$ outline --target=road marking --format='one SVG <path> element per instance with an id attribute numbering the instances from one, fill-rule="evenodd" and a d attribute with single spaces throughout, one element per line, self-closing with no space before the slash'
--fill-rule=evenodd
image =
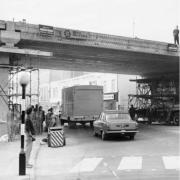
<path id="1" fill-rule="evenodd" d="M 70 172 L 72 173 L 83 172 L 89 172 L 94 171 L 94 170 L 102 160 L 104 158 L 86 158 L 84 159 L 78 163 L 75 167 L 72 168 Z"/>
<path id="2" fill-rule="evenodd" d="M 175 169 L 180 170 L 180 156 L 163 156 L 163 162 L 166 170 L 167 169 Z"/>
<path id="3" fill-rule="evenodd" d="M 138 156 L 139 157 L 135 157 L 131 156 L 133 157 L 123 157 L 118 167 L 118 170 L 129 170 L 138 169 L 142 169 L 142 157 Z"/>

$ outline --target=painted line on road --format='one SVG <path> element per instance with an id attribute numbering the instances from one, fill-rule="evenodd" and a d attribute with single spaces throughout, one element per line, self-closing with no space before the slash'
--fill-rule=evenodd
<path id="1" fill-rule="evenodd" d="M 162 159 L 163 157 L 163 161 L 165 168 L 166 169 L 175 169 L 180 170 L 180 156 L 163 156 Z"/>
<path id="2" fill-rule="evenodd" d="M 94 171 L 94 170 L 102 160 L 104 158 L 86 158 L 84 159 L 77 164 L 77 165 L 70 170 L 71 173 L 85 172 L 89 172 Z"/>
<path id="3" fill-rule="evenodd" d="M 133 170 L 142 169 L 142 157 L 138 156 L 139 157 L 135 157 L 131 156 L 133 157 L 123 157 L 118 167 L 118 170 Z"/>

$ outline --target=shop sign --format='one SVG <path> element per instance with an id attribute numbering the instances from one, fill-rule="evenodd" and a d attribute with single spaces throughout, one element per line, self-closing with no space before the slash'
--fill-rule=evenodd
<path id="1" fill-rule="evenodd" d="M 114 100 L 114 94 L 104 94 L 104 100 Z"/>

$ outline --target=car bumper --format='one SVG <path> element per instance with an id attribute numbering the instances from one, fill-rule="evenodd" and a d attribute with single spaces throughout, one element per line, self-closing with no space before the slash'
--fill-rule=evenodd
<path id="1" fill-rule="evenodd" d="M 130 131 L 126 130 L 109 130 L 104 132 L 107 134 L 123 134 L 136 133 L 140 131 L 134 130 L 128 130 Z"/>

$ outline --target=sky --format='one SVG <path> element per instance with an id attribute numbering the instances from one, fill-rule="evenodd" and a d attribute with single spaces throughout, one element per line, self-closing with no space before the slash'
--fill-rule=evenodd
<path id="1" fill-rule="evenodd" d="M 20 21 L 25 18 L 27 23 L 48 25 L 56 27 L 89 31 L 94 32 L 116 35 L 130 37 L 137 37 L 143 39 L 153 40 L 167 42 L 173 42 L 173 37 L 172 32 L 176 25 L 180 25 L 180 0 L 0 0 L 0 20 L 11 20 Z"/>

